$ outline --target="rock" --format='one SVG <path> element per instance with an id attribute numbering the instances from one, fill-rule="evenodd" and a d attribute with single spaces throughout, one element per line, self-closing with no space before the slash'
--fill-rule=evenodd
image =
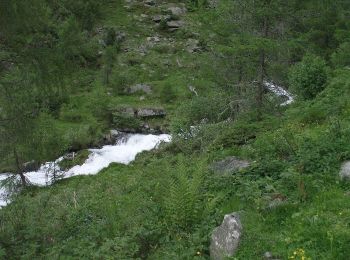
<path id="1" fill-rule="evenodd" d="M 271 252 L 265 252 L 263 256 L 264 256 L 264 259 L 271 259 L 273 256 Z"/>
<path id="2" fill-rule="evenodd" d="M 139 108 L 136 113 L 138 117 L 144 117 L 142 118 L 151 117 L 162 117 L 166 116 L 166 113 L 164 109 L 158 108 Z"/>
<path id="3" fill-rule="evenodd" d="M 265 252 L 263 256 L 263 259 L 268 260 L 280 260 L 280 258 L 275 256 L 270 252 Z"/>
<path id="4" fill-rule="evenodd" d="M 213 163 L 212 168 L 214 171 L 215 172 L 223 174 L 228 173 L 232 173 L 232 172 L 240 170 L 246 168 L 250 166 L 250 162 L 249 162 L 245 160 L 241 160 L 234 156 L 230 157 L 227 157 L 226 159 Z"/>
<path id="5" fill-rule="evenodd" d="M 341 179 L 344 180 L 350 180 L 350 161 L 347 161 L 342 164 L 341 169 L 339 173 Z"/>
<path id="6" fill-rule="evenodd" d="M 152 21 L 156 22 L 157 23 L 161 22 L 163 18 L 163 16 L 161 15 L 156 15 L 152 17 Z"/>
<path id="7" fill-rule="evenodd" d="M 184 26 L 184 22 L 180 20 L 176 21 L 168 21 L 166 24 L 170 31 L 173 31 L 178 29 Z"/>
<path id="8" fill-rule="evenodd" d="M 70 152 L 72 153 L 68 153 L 63 156 L 64 160 L 70 160 L 68 161 L 74 160 L 76 153 L 74 152 Z"/>
<path id="9" fill-rule="evenodd" d="M 214 8 L 218 7 L 219 3 L 220 0 L 209 0 L 209 6 L 210 8 Z"/>
<path id="10" fill-rule="evenodd" d="M 196 95 L 197 97 L 198 95 L 198 94 L 195 88 L 196 87 L 194 87 L 190 85 L 188 87 L 190 91 Z"/>
<path id="11" fill-rule="evenodd" d="M 118 110 L 118 112 L 124 116 L 129 117 L 134 117 L 136 114 L 136 112 L 134 108 L 130 107 L 125 107 Z"/>
<path id="12" fill-rule="evenodd" d="M 28 162 L 23 163 L 22 168 L 23 166 L 23 172 L 31 172 L 36 171 L 38 170 L 40 166 L 39 163 L 33 160 Z"/>
<path id="13" fill-rule="evenodd" d="M 117 31 L 115 35 L 115 39 L 116 43 L 118 43 L 123 42 L 126 38 L 126 34 L 124 32 L 118 31 Z"/>
<path id="14" fill-rule="evenodd" d="M 131 94 L 141 91 L 139 92 L 143 92 L 147 94 L 151 94 L 152 92 L 152 87 L 148 85 L 144 84 L 137 84 L 135 85 L 130 87 L 126 89 L 126 92 L 130 94 Z"/>
<path id="15" fill-rule="evenodd" d="M 146 6 L 155 6 L 156 4 L 155 0 L 145 0 L 144 3 Z"/>
<path id="16" fill-rule="evenodd" d="M 187 9 L 185 8 L 181 8 L 177 6 L 173 6 L 169 7 L 166 11 L 172 15 L 173 16 L 177 17 L 183 15 L 187 12 Z"/>
<path id="17" fill-rule="evenodd" d="M 219 227 L 215 228 L 213 232 L 211 237 L 210 252 L 210 258 L 214 260 L 222 260 L 226 258 L 226 257 L 230 257 L 234 255 L 238 247 L 242 234 L 242 227 L 238 213 L 230 213 L 232 214 L 225 215 L 224 219 L 222 223 Z"/>
<path id="18" fill-rule="evenodd" d="M 199 40 L 193 39 L 188 39 L 187 43 L 186 44 L 186 50 L 190 53 L 199 52 L 201 51 L 201 47 L 199 45 Z"/>
<path id="19" fill-rule="evenodd" d="M 156 43 L 160 42 L 160 38 L 158 36 L 154 36 L 152 37 L 148 37 L 146 38 L 148 42 L 151 42 Z"/>

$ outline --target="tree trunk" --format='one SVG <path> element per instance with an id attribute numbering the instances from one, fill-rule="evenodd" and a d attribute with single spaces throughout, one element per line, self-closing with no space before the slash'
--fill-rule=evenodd
<path id="1" fill-rule="evenodd" d="M 259 59 L 260 67 L 259 76 L 257 94 L 256 98 L 257 106 L 257 119 L 260 121 L 262 118 L 263 97 L 264 91 L 264 82 L 266 74 L 266 53 L 264 47 L 261 47 L 260 52 L 260 61 Z M 262 29 L 263 39 L 267 38 L 268 34 L 268 17 L 266 16 L 264 17 Z"/>
<path id="2" fill-rule="evenodd" d="M 21 165 L 18 154 L 16 149 L 15 147 L 13 151 L 14 155 L 16 164 L 17 172 L 17 174 L 19 174 L 21 179 L 22 185 L 22 186 L 26 186 L 27 184 L 23 171 L 23 167 Z"/>

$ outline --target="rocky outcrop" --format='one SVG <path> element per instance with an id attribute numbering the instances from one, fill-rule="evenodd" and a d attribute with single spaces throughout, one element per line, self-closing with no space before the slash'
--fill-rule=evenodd
<path id="1" fill-rule="evenodd" d="M 151 118 L 158 117 L 165 117 L 166 115 L 166 111 L 162 108 L 139 108 L 127 107 L 123 107 L 125 108 L 120 108 L 117 113 L 127 117 L 135 117 L 146 118 L 153 117 Z"/>
<path id="2" fill-rule="evenodd" d="M 250 162 L 249 162 L 245 160 L 238 159 L 237 157 L 233 156 L 229 157 L 228 157 L 223 160 L 213 163 L 211 167 L 213 171 L 217 173 L 224 174 L 230 173 L 241 170 L 250 166 Z"/>
<path id="3" fill-rule="evenodd" d="M 341 179 L 344 180 L 350 180 L 350 161 L 347 161 L 343 163 L 340 170 L 339 174 Z"/>
<path id="4" fill-rule="evenodd" d="M 161 109 L 155 108 L 140 108 L 136 110 L 136 115 L 139 117 L 145 118 L 150 117 L 165 117 L 166 115 L 166 114 L 165 110 L 160 108 Z"/>
<path id="5" fill-rule="evenodd" d="M 162 108 L 142 108 L 125 107 L 115 110 L 112 114 L 113 127 L 122 132 L 133 133 L 145 133 L 158 134 L 165 133 L 166 130 L 162 123 L 161 124 L 162 120 L 157 120 L 166 116 L 166 111 Z"/>
<path id="6" fill-rule="evenodd" d="M 232 257 L 235 253 L 239 245 L 241 238 L 243 229 L 240 220 L 238 213 L 230 213 L 232 214 L 225 215 L 224 219 L 222 223 L 219 227 L 215 228 L 213 232 L 211 237 L 210 252 L 210 258 L 214 260 L 222 260 L 228 257 Z"/>

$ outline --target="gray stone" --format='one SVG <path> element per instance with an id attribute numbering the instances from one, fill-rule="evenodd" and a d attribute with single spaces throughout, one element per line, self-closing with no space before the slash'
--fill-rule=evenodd
<path id="1" fill-rule="evenodd" d="M 228 157 L 223 160 L 213 163 L 212 168 L 215 172 L 220 173 L 229 173 L 240 170 L 246 168 L 250 166 L 250 162 L 249 162 L 245 160 L 238 159 L 237 157 L 233 156 L 229 157 Z"/>
<path id="2" fill-rule="evenodd" d="M 341 169 L 339 174 L 341 179 L 344 180 L 350 180 L 350 161 L 347 161 L 342 164 Z"/>
<path id="3" fill-rule="evenodd" d="M 72 153 L 68 153 L 63 156 L 64 160 L 69 160 L 70 161 L 74 160 L 76 153 L 74 152 L 70 152 Z"/>
<path id="4" fill-rule="evenodd" d="M 124 116 L 130 117 L 134 117 L 136 114 L 136 112 L 134 108 L 130 107 L 127 107 L 119 109 L 119 112 Z"/>
<path id="5" fill-rule="evenodd" d="M 215 228 L 213 232 L 211 237 L 210 252 L 210 258 L 214 260 L 222 260 L 228 257 L 232 257 L 235 253 L 239 245 L 241 238 L 243 229 L 241 224 L 240 219 L 237 213 L 230 213 L 232 214 L 225 215 L 224 219 L 222 223 L 219 227 Z"/>
<path id="6" fill-rule="evenodd" d="M 159 37 L 157 36 L 151 36 L 153 37 L 148 37 L 146 38 L 148 42 L 150 42 L 157 43 L 161 41 Z"/>
<path id="7" fill-rule="evenodd" d="M 186 50 L 190 53 L 199 52 L 201 51 L 201 47 L 199 45 L 199 40 L 193 39 L 188 39 L 186 45 Z"/>
<path id="8" fill-rule="evenodd" d="M 172 6 L 168 8 L 167 11 L 169 13 L 173 16 L 180 16 L 185 14 L 187 10 L 186 8 L 182 8 L 177 6 Z"/>
<path id="9" fill-rule="evenodd" d="M 167 27 L 172 30 L 175 30 L 180 28 L 184 26 L 184 22 L 179 20 L 180 21 L 168 21 L 167 23 Z"/>
<path id="10" fill-rule="evenodd" d="M 212 8 L 217 8 L 219 4 L 220 0 L 209 0 L 209 7 Z"/>
<path id="11" fill-rule="evenodd" d="M 144 84 L 137 84 L 135 85 L 130 87 L 126 89 L 126 92 L 130 94 L 132 94 L 138 92 L 143 92 L 147 94 L 151 94 L 152 92 L 152 87 L 148 85 Z"/>
<path id="12" fill-rule="evenodd" d="M 162 117 L 166 116 L 166 113 L 164 109 L 160 108 L 139 108 L 136 113 L 137 115 L 137 116 L 145 118 L 148 117 Z"/>
<path id="13" fill-rule="evenodd" d="M 156 15 L 152 17 L 152 21 L 156 22 L 157 23 L 161 22 L 163 18 L 163 16 L 161 15 Z"/>
<path id="14" fill-rule="evenodd" d="M 280 258 L 275 256 L 270 252 L 265 252 L 263 256 L 263 259 L 268 260 L 280 260 Z"/>

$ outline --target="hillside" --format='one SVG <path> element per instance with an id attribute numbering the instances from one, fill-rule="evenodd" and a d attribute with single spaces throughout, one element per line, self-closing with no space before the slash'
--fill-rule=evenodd
<path id="1" fill-rule="evenodd" d="M 216 1 L 106 0 L 100 1 L 62 0 L 56 1 L 36 0 L 31 3 L 4 0 L 0 5 L 0 172 L 13 174 L 12 182 L 3 182 L 3 189 L 11 188 L 15 190 L 8 205 L 0 209 L 0 257 L 6 259 L 193 259 L 251 259 L 350 259 L 350 170 L 346 166 L 350 159 L 350 22 L 350 4 L 340 0 L 331 1 L 227 0 Z M 150 135 L 171 134 L 171 142 L 135 150 L 136 158 L 127 158 L 125 164 L 113 163 L 95 175 L 50 180 L 54 184 L 44 187 L 30 185 L 26 167 L 32 164 L 34 173 L 41 164 L 65 156 L 58 166 L 66 170 L 83 163 L 93 153 L 89 148 L 102 149 L 107 146 L 120 144 L 135 134 Z M 228 213 L 241 221 L 242 229 L 236 246 L 229 254 L 214 257 L 212 235 Z M 121 149 L 114 154 L 129 152 Z"/>

